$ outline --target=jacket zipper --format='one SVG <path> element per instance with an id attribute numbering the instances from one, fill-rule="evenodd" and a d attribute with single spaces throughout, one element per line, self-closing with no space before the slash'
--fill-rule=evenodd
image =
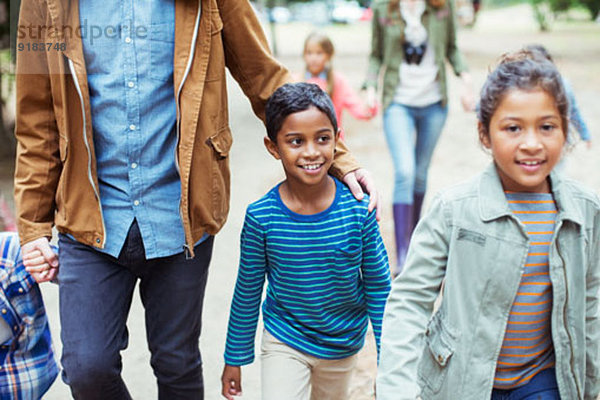
<path id="1" fill-rule="evenodd" d="M 182 80 L 178 88 L 176 98 L 176 130 L 177 138 L 175 150 L 175 164 L 178 174 L 181 176 L 178 157 L 178 149 L 180 138 L 180 126 L 181 118 L 180 97 L 183 86 L 190 72 L 195 52 L 196 42 L 197 42 L 199 26 L 201 14 L 201 2 L 198 0 L 198 12 L 196 18 L 192 40 L 191 42 L 189 56 Z M 192 251 L 188 243 L 186 237 L 184 240 L 183 249 L 185 253 L 185 259 L 192 259 Z M 180 196 L 179 211 L 180 217 L 183 225 L 184 220 L 182 210 L 182 201 Z M 182 192 L 181 196 L 183 196 Z M 185 231 L 184 236 L 185 238 Z"/>
<path id="2" fill-rule="evenodd" d="M 567 319 L 566 302 L 568 298 L 567 278 L 564 259 L 563 258 L 560 251 L 560 245 L 558 239 L 558 231 L 562 226 L 562 219 L 559 226 L 557 226 L 557 234 L 555 239 L 556 249 L 559 258 L 561 259 L 563 267 L 562 270 L 564 279 L 565 291 L 565 303 L 562 308 L 563 316 L 563 322 L 564 328 L 569 340 L 569 343 L 573 343 L 571 335 L 568 328 Z M 574 372 L 574 366 L 573 351 L 569 351 L 570 355 L 570 370 Z M 583 398 L 579 385 L 575 378 L 574 381 L 578 396 L 578 398 Z"/>
<path id="3" fill-rule="evenodd" d="M 91 149 L 88 140 L 86 132 L 87 121 L 86 120 L 85 106 L 82 93 L 73 63 L 71 59 L 67 58 L 68 60 L 69 68 L 74 81 L 75 86 L 80 100 L 83 120 L 83 137 L 86 148 L 88 155 L 88 179 L 93 189 L 95 195 L 98 201 L 99 209 L 101 217 L 102 226 L 103 232 L 103 237 L 101 247 L 104 248 L 106 241 L 106 231 L 105 227 L 103 214 L 99 192 L 99 190 L 96 186 L 93 179 L 91 167 Z"/>

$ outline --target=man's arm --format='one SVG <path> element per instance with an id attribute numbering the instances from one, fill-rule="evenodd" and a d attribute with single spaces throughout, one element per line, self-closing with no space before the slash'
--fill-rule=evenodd
<path id="1" fill-rule="evenodd" d="M 16 84 L 16 126 L 15 133 L 18 145 L 17 150 L 15 178 L 15 197 L 17 213 L 17 225 L 24 259 L 28 257 L 30 252 L 38 250 L 43 254 L 49 266 L 58 267 L 58 262 L 48 243 L 54 221 L 55 205 L 55 195 L 62 165 L 59 156 L 59 146 L 58 129 L 55 118 L 48 66 L 45 52 L 29 50 L 42 39 L 29 34 L 26 29 L 18 34 L 18 46 L 23 43 L 22 50 L 17 53 Z M 42 27 L 46 25 L 45 14 L 41 8 L 41 2 L 30 0 L 23 0 L 20 13 L 19 26 L 26 27 Z M 33 271 L 35 279 L 39 282 L 52 279 L 56 274 L 56 268 L 49 269 L 47 273 Z"/>
<path id="2" fill-rule="evenodd" d="M 55 210 L 55 195 L 61 168 L 59 156 L 59 147 L 58 130 L 55 118 L 48 66 L 45 52 L 29 50 L 33 44 L 44 39 L 33 37 L 25 30 L 18 35 L 18 45 L 23 44 L 23 50 L 17 53 L 16 82 L 16 126 L 15 133 L 18 144 L 16 161 L 15 182 L 15 197 L 17 213 L 17 222 L 21 245 L 42 237 L 51 237 Z M 46 19 L 40 5 L 44 3 L 32 0 L 24 0 L 21 5 L 19 26 L 45 26 Z"/>

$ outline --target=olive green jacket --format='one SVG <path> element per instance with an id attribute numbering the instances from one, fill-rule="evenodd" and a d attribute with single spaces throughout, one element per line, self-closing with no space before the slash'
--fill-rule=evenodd
<path id="1" fill-rule="evenodd" d="M 389 0 L 376 0 L 373 5 L 372 34 L 372 42 L 368 73 L 363 87 L 377 87 L 380 73 L 383 69 L 383 109 L 387 108 L 391 103 L 396 89 L 399 83 L 399 68 L 404 57 L 402 44 L 404 35 L 405 23 L 399 11 L 388 12 Z M 447 104 L 447 81 L 444 61 L 447 59 L 453 67 L 454 72 L 458 75 L 467 70 L 467 66 L 456 44 L 456 25 L 453 0 L 447 0 L 444 6 L 437 9 L 428 4 L 422 18 L 423 24 L 426 28 L 428 33 L 428 43 L 434 46 L 435 59 L 438 66 L 438 77 L 443 98 L 443 104 Z"/>
<path id="2" fill-rule="evenodd" d="M 438 196 L 415 230 L 402 274 L 394 280 L 384 313 L 377 387 L 377 400 L 414 400 L 419 396 L 424 400 L 481 400 L 490 398 L 498 359 L 510 310 L 520 283 L 529 247 L 529 240 L 525 227 L 512 212 L 507 202 L 496 170 L 492 164 L 484 173 L 468 182 L 449 189 Z M 561 400 L 595 400 L 600 391 L 600 203 L 597 196 L 576 183 L 551 174 L 551 187 L 558 211 L 555 228 L 549 251 L 549 273 L 553 288 L 551 323 L 552 339 L 556 360 L 555 369 Z M 432 317 L 432 309 L 441 289 L 443 294 L 440 306 Z"/>

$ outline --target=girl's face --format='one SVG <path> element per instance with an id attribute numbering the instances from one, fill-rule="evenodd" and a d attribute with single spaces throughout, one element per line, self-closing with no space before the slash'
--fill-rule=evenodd
<path id="1" fill-rule="evenodd" d="M 305 47 L 304 56 L 304 61 L 305 61 L 307 70 L 314 76 L 320 74 L 325 68 L 329 62 L 331 57 L 329 54 L 327 54 L 319 43 L 313 40 L 308 42 Z"/>
<path id="2" fill-rule="evenodd" d="M 491 150 L 498 171 L 505 190 L 519 192 L 549 192 L 550 190 L 547 177 L 560 158 L 565 141 L 566 134 L 563 130 L 562 120 L 553 97 L 541 88 L 528 91 L 516 89 L 506 93 L 491 118 L 489 129 L 489 135 L 482 135 L 481 139 L 484 146 Z"/>

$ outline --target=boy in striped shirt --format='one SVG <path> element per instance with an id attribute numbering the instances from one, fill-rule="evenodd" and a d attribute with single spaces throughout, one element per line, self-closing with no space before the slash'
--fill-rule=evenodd
<path id="1" fill-rule="evenodd" d="M 356 354 L 363 345 L 369 319 L 372 324 L 378 352 L 382 317 L 390 283 L 388 259 L 379 231 L 374 212 L 367 212 L 368 200 L 356 201 L 346 186 L 328 174 L 339 133 L 334 109 L 328 96 L 314 84 L 298 83 L 282 85 L 269 99 L 266 110 L 267 136 L 264 141 L 268 151 L 283 164 L 286 179 L 248 207 L 241 237 L 241 251 L 239 271 L 231 309 L 225 353 L 225 366 L 222 378 L 222 395 L 228 399 L 241 394 L 241 367 L 254 361 L 254 344 L 265 277 L 268 281 L 265 301 L 262 306 L 264 326 L 261 361 L 262 400 L 297 399 L 341 400 L 348 398 L 348 385 L 356 360 Z"/>

